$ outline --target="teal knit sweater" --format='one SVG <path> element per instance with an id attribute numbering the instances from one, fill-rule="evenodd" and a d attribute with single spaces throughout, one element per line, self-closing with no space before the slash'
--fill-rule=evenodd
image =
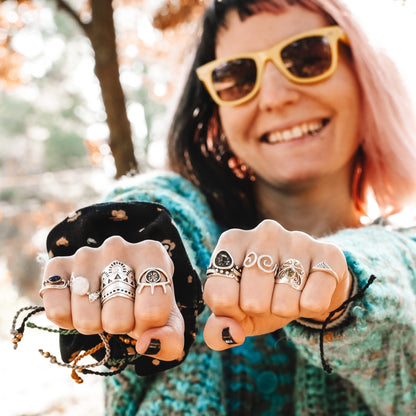
<path id="1" fill-rule="evenodd" d="M 360 416 L 377 415 L 412 416 L 416 414 L 416 228 L 393 230 L 377 224 L 357 229 L 347 229 L 325 238 L 343 249 L 349 266 L 357 280 L 358 287 L 364 287 L 372 273 L 377 277 L 362 299 L 352 304 L 346 319 L 326 332 L 324 346 L 325 356 L 334 370 L 330 375 L 322 370 L 319 348 L 319 330 L 294 322 L 275 334 L 247 338 L 244 345 L 220 352 L 210 350 L 203 341 L 202 330 L 209 313 L 208 307 L 198 318 L 198 335 L 184 363 L 170 370 L 147 377 L 138 377 L 131 367 L 118 375 L 106 379 L 106 414 L 127 416 L 146 415 L 216 415 L 253 415 L 257 416 L 302 415 Z M 169 210 L 178 228 L 192 263 L 202 279 L 221 230 L 213 219 L 206 201 L 199 191 L 187 181 L 175 174 L 161 174 L 137 179 L 135 185 L 114 190 L 107 199 L 115 201 L 137 201 L 158 202 Z"/>

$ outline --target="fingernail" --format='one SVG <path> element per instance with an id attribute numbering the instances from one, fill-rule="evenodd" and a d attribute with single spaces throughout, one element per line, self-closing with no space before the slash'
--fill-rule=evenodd
<path id="1" fill-rule="evenodd" d="M 222 330 L 222 338 L 225 343 L 229 345 L 232 345 L 237 344 L 230 334 L 230 330 L 229 327 L 227 327 Z"/>
<path id="2" fill-rule="evenodd" d="M 145 352 L 146 355 L 153 355 L 157 354 L 160 350 L 161 349 L 161 345 L 160 340 L 152 338 L 146 351 Z"/>

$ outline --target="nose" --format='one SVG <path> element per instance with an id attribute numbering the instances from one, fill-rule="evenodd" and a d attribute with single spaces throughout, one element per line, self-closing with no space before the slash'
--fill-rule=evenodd
<path id="1" fill-rule="evenodd" d="M 294 104 L 299 98 L 299 93 L 296 85 L 285 77 L 272 62 L 268 61 L 265 66 L 258 95 L 259 105 L 262 110 L 267 111 L 273 111 L 271 110 L 282 108 L 288 105 Z"/>

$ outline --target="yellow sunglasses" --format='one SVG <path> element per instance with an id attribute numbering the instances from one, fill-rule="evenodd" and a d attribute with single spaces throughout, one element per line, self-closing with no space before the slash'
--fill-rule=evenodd
<path id="1" fill-rule="evenodd" d="M 197 68 L 196 72 L 198 77 L 203 83 L 213 100 L 220 106 L 236 106 L 248 101 L 259 91 L 265 64 L 268 60 L 272 61 L 284 76 L 289 80 L 296 83 L 307 84 L 319 82 L 331 76 L 337 67 L 338 59 L 338 42 L 349 43 L 347 35 L 339 26 L 328 26 L 305 32 L 291 37 L 280 42 L 267 50 L 249 53 L 244 53 L 233 56 L 212 61 Z"/>

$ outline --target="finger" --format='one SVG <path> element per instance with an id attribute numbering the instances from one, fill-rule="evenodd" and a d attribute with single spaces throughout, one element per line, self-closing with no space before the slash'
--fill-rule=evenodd
<path id="1" fill-rule="evenodd" d="M 259 245 L 257 240 L 255 247 L 251 247 L 243 263 L 243 269 L 241 281 L 240 298 L 240 306 L 244 313 L 253 317 L 269 314 L 271 310 L 271 304 L 274 285 L 274 276 L 277 268 L 277 264 L 273 257 L 276 257 L 276 254 L 271 252 L 270 243 L 265 242 Z"/>
<path id="2" fill-rule="evenodd" d="M 211 349 L 219 351 L 228 349 L 244 343 L 245 337 L 244 331 L 240 324 L 232 318 L 211 314 L 206 323 L 203 334 L 206 343 Z"/>
<path id="3" fill-rule="evenodd" d="M 96 261 L 99 259 L 98 250 L 94 248 L 84 247 L 78 250 L 73 257 L 73 263 L 70 284 L 72 319 L 74 327 L 81 333 L 87 335 L 95 334 L 103 332 L 101 321 L 101 306 L 98 294 L 100 289 L 100 278 L 98 274 L 100 263 Z"/>
<path id="4" fill-rule="evenodd" d="M 62 289 L 47 288 L 43 290 L 42 297 L 46 316 L 51 322 L 60 327 L 66 329 L 74 329 L 71 313 L 71 304 L 69 287 Z M 50 259 L 47 264 L 44 272 L 43 281 L 47 280 L 51 278 L 60 277 L 64 282 L 69 281 L 70 275 L 70 260 L 66 257 L 58 257 Z"/>
<path id="5" fill-rule="evenodd" d="M 125 334 L 131 331 L 134 327 L 135 322 L 134 318 L 135 278 L 135 267 L 132 253 L 134 253 L 136 245 L 128 242 L 121 237 L 117 236 L 113 236 L 105 240 L 100 251 L 101 255 L 101 271 L 100 275 L 101 293 L 101 322 L 103 330 L 111 334 Z"/>
<path id="6" fill-rule="evenodd" d="M 157 327 L 161 327 L 166 324 L 171 313 L 172 306 L 174 302 L 173 282 L 172 280 L 174 269 L 172 261 L 162 244 L 156 241 L 148 240 L 138 244 L 136 255 L 137 287 L 134 308 L 135 325 L 133 331 L 137 339 L 147 330 Z"/>
<path id="7" fill-rule="evenodd" d="M 136 343 L 136 351 L 141 354 L 150 356 L 164 361 L 181 360 L 184 355 L 184 332 L 185 328 L 182 316 L 175 302 L 172 306 L 170 315 L 165 325 L 161 327 L 152 328 L 147 330 L 141 334 Z"/>
<path id="8" fill-rule="evenodd" d="M 212 255 L 210 265 L 207 270 L 207 280 L 205 284 L 203 296 L 205 302 L 216 316 L 228 316 L 239 321 L 245 318 L 245 314 L 240 307 L 240 288 L 241 268 L 246 250 L 245 243 L 247 232 L 240 230 L 231 230 L 222 234 Z"/>
<path id="9" fill-rule="evenodd" d="M 312 318 L 316 319 L 316 318 L 328 313 L 333 295 L 337 285 L 337 281 L 333 277 L 326 273 L 320 272 L 315 272 L 309 275 L 306 285 L 302 293 L 300 301 L 300 315 L 303 317 Z"/>
<path id="10" fill-rule="evenodd" d="M 283 254 L 281 263 L 276 277 L 272 301 L 272 313 L 280 317 L 296 319 L 300 316 L 300 302 L 303 290 L 307 282 L 310 260 L 303 255 L 301 256 L 291 257 L 287 254 Z M 296 250 L 291 250 L 292 254 Z"/>

